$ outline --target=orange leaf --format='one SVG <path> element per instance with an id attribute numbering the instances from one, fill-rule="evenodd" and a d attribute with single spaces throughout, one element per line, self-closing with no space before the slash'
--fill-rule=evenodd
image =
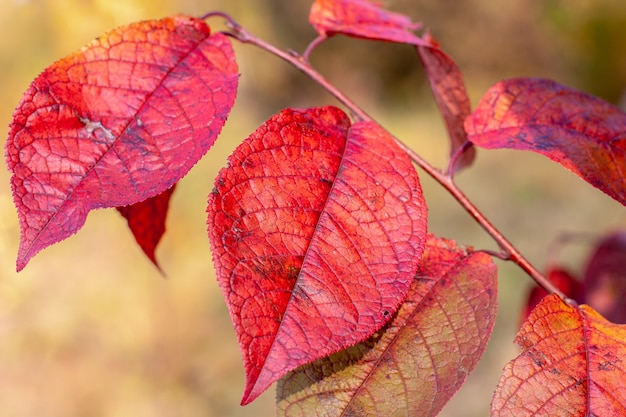
<path id="1" fill-rule="evenodd" d="M 209 199 L 209 231 L 219 283 L 226 299 L 242 352 L 247 381 L 243 399 L 244 404 L 250 402 L 288 371 L 367 339 L 384 325 L 406 297 L 418 267 L 426 238 L 426 208 L 417 174 L 407 156 L 384 130 L 372 122 L 358 122 L 353 125 L 342 111 L 333 106 L 303 110 L 287 109 L 271 118 L 239 146 L 229 158 L 228 167 L 221 171 Z"/>
<path id="2" fill-rule="evenodd" d="M 417 275 L 406 300 L 391 323 L 367 341 L 300 368 L 279 381 L 277 392 L 279 415 L 294 417 L 317 415 L 435 416 L 460 387 L 476 365 L 486 348 L 496 317 L 497 285 L 496 268 L 488 255 L 458 248 L 451 241 L 430 237 Z"/>
<path id="3" fill-rule="evenodd" d="M 537 152 L 560 164 L 622 204 L 626 204 L 626 113 L 609 103 L 590 95 L 545 79 L 519 78 L 500 82 L 491 87 L 472 114 L 464 123 L 470 141 L 479 146 L 489 149 L 507 148 Z"/>
<path id="4" fill-rule="evenodd" d="M 6 147 L 7 163 L 12 174 L 11 184 L 20 222 L 21 236 L 16 269 L 21 270 L 32 257 L 41 250 L 76 233 L 84 223 L 90 210 L 99 208 L 131 205 L 164 192 L 184 176 L 214 143 L 234 102 L 238 80 L 237 66 L 229 39 L 223 34 L 212 34 L 204 21 L 182 15 L 157 20 L 140 22 L 116 29 L 98 38 L 83 48 L 48 67 L 33 82 L 24 94 L 13 116 Z"/>
<path id="5" fill-rule="evenodd" d="M 575 307 L 567 305 L 556 295 L 550 295 L 542 300 L 523 325 L 515 341 L 522 350 L 522 354 L 506 365 L 492 400 L 491 415 L 519 417 L 528 416 L 626 416 L 626 368 L 623 361 L 626 356 L 626 326 L 610 323 L 587 305 Z"/>

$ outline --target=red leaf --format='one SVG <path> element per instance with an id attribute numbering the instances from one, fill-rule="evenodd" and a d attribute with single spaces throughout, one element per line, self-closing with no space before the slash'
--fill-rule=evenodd
<path id="1" fill-rule="evenodd" d="M 320 36 L 327 37 L 337 34 L 369 39 L 418 45 L 425 44 L 421 39 L 411 32 L 421 27 L 419 23 L 412 22 L 410 18 L 404 15 L 387 11 L 366 0 L 316 0 L 312 6 L 309 16 L 309 20 Z"/>
<path id="2" fill-rule="evenodd" d="M 11 179 L 14 199 L 20 220 L 21 238 L 16 268 L 20 271 L 37 252 L 77 232 L 83 224 L 89 211 L 96 208 L 124 206 L 145 200 L 170 188 L 199 160 L 214 142 L 233 104 L 238 80 L 236 64 L 229 39 L 221 34 L 211 35 L 209 28 L 203 21 L 190 17 L 177 16 L 160 20 L 141 22 L 117 29 L 97 39 L 79 51 L 53 64 L 37 77 L 25 93 L 14 114 L 7 143 L 7 163 L 13 175 Z"/>
<path id="3" fill-rule="evenodd" d="M 164 192 L 141 202 L 128 206 L 118 207 L 117 209 L 123 217 L 127 219 L 129 227 L 135 239 L 144 252 L 159 270 L 161 269 L 156 260 L 155 253 L 156 248 L 162 237 L 165 231 L 165 225 L 170 198 L 175 188 L 175 184 Z"/>
<path id="4" fill-rule="evenodd" d="M 616 107 L 598 98 L 548 80 L 520 78 L 501 82 L 490 88 L 465 124 L 470 140 L 477 145 L 488 149 L 505 148 L 534 151 L 549 157 L 626 206 L 625 170 L 626 162 L 626 114 Z"/>
<path id="5" fill-rule="evenodd" d="M 508 416 L 514 417 L 537 416 L 622 416 L 626 414 L 626 372 L 622 361 L 626 354 L 626 326 L 610 323 L 591 308 L 585 305 L 574 307 L 567 305 L 556 295 L 551 295 L 543 299 L 524 324 L 516 339 L 523 353 L 505 366 L 491 404 L 491 417 Z"/>
<path id="6" fill-rule="evenodd" d="M 471 112 L 471 105 L 461 73 L 455 62 L 445 53 L 440 49 L 438 44 L 432 36 L 427 34 L 424 39 L 429 46 L 417 46 L 416 49 L 424 66 L 435 100 L 446 124 L 451 142 L 450 156 L 454 156 L 467 142 L 467 137 L 464 127 L 464 122 Z M 456 172 L 471 165 L 475 157 L 475 148 L 466 149 L 453 166 Z"/>
<path id="7" fill-rule="evenodd" d="M 288 371 L 366 339 L 383 326 L 406 297 L 423 250 L 426 231 L 426 208 L 416 171 L 405 154 L 385 131 L 371 122 L 359 122 L 351 126 L 347 116 L 336 107 L 302 110 L 285 110 L 271 118 L 239 146 L 229 158 L 229 166 L 221 171 L 216 180 L 216 187 L 209 199 L 209 230 L 218 279 L 228 305 L 242 352 L 247 381 L 242 403 L 249 403 Z"/>
<path id="8" fill-rule="evenodd" d="M 364 415 L 389 416 L 435 416 L 461 386 L 477 364 L 484 352 L 496 319 L 497 303 L 497 269 L 488 255 L 459 248 L 451 241 L 430 237 L 417 274 L 407 298 L 390 324 L 366 341 L 297 369 L 278 382 L 277 394 L 279 415 L 292 417 L 318 415 Z"/>
<path id="9" fill-rule="evenodd" d="M 605 238 L 598 246 L 588 262 L 584 276 L 584 290 L 585 302 L 591 306 L 609 320 L 615 323 L 626 323 L 626 287 L 626 233 L 619 232 Z"/>

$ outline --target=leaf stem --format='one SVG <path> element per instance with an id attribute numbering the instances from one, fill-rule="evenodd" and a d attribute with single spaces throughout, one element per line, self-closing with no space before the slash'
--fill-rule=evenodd
<path id="1" fill-rule="evenodd" d="M 547 291 L 558 295 L 566 301 L 570 300 L 519 252 L 515 246 L 491 223 L 457 186 L 453 178 L 454 160 L 446 173 L 433 166 L 427 161 L 393 135 L 391 135 L 399 146 L 405 151 L 411 160 L 448 191 L 487 233 L 493 238 L 503 251 L 498 258 L 512 261 L 528 274 L 539 285 Z M 303 56 L 292 51 L 286 52 L 252 35 L 245 29 L 230 18 L 227 23 L 234 33 L 230 35 L 243 43 L 247 43 L 260 48 L 284 60 L 302 72 L 323 88 L 349 109 L 352 114 L 360 120 L 376 122 L 362 109 L 321 75 L 309 62 L 308 55 L 313 48 L 307 48 L 307 54 Z M 461 152 L 468 148 L 463 147 Z M 320 43 L 314 41 L 313 45 Z"/>
<path id="2" fill-rule="evenodd" d="M 456 172 L 455 168 L 457 161 L 461 158 L 463 154 L 469 150 L 474 146 L 472 142 L 466 140 L 461 147 L 458 148 L 451 157 L 448 165 L 447 174 L 450 178 L 453 178 Z"/>

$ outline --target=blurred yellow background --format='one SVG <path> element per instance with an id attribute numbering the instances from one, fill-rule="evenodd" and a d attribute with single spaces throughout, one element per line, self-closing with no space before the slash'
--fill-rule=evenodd
<path id="1" fill-rule="evenodd" d="M 334 103 L 322 91 L 286 65 L 245 45 L 236 45 L 242 76 L 238 101 L 216 146 L 181 183 L 173 197 L 167 233 L 156 255 L 168 277 L 164 280 L 135 245 L 122 218 L 113 210 L 93 211 L 81 233 L 38 254 L 18 276 L 14 269 L 19 230 L 6 169 L 0 170 L 0 416 L 95 417 L 274 416 L 273 389 L 247 407 L 238 406 L 243 388 L 243 373 L 236 338 L 214 276 L 205 225 L 206 200 L 216 174 L 233 148 L 266 118 L 283 107 Z M 618 103 L 626 86 L 626 3 L 622 0 L 532 0 L 490 1 L 387 0 L 385 4 L 426 24 L 463 70 L 474 105 L 488 86 L 503 78 L 517 76 L 546 76 Z M 284 47 L 302 51 L 314 34 L 306 23 L 309 1 L 147 0 L 0 0 L 0 125 L 6 127 L 23 91 L 44 67 L 110 29 L 134 21 L 181 13 L 196 15 L 217 9 L 229 12 L 249 30 Z M 487 215 L 540 269 L 546 265 L 550 243 L 562 232 L 583 231 L 599 233 L 626 226 L 623 207 L 540 156 L 508 151 L 481 151 L 474 167 L 457 178 L 466 192 Z M 334 38 L 313 54 L 312 61 L 389 129 L 438 166 L 445 165 L 447 149 L 445 133 L 414 53 L 408 47 Z M 512 343 L 524 293 L 531 281 L 515 267 L 499 261 L 501 311 L 487 355 L 466 385 L 444 410 L 443 416 L 485 416 L 501 367 L 518 352 Z M 454 201 L 422 174 L 422 181 L 430 207 L 430 231 L 482 248 L 495 249 L 493 243 L 458 207 Z M 581 266 L 587 246 L 581 245 L 563 251 L 560 260 L 573 268 Z"/>

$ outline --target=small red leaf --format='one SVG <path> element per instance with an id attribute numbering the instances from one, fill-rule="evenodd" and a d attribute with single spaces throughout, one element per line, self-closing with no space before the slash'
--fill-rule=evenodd
<path id="1" fill-rule="evenodd" d="M 20 220 L 21 238 L 16 267 L 20 271 L 37 252 L 77 232 L 84 223 L 89 211 L 96 208 L 122 206 L 136 203 L 165 191 L 178 181 L 204 154 L 214 142 L 233 104 L 238 80 L 237 67 L 229 39 L 221 34 L 211 34 L 208 26 L 201 20 L 182 16 L 142 22 L 119 28 L 97 39 L 79 51 L 55 63 L 36 78 L 25 93 L 14 114 L 6 146 L 7 161 L 10 171 L 14 200 Z"/>
<path id="2" fill-rule="evenodd" d="M 423 250 L 426 232 L 426 208 L 416 171 L 406 155 L 386 132 L 372 122 L 359 122 L 351 126 L 347 116 L 337 108 L 326 107 L 306 110 L 285 110 L 271 118 L 239 146 L 229 158 L 229 166 L 221 171 L 216 180 L 216 187 L 209 199 L 209 231 L 219 283 L 226 299 L 242 352 L 247 381 L 242 403 L 250 402 L 288 371 L 366 339 L 385 324 L 407 295 Z"/>
<path id="3" fill-rule="evenodd" d="M 497 269 L 488 255 L 459 248 L 451 241 L 430 237 L 417 274 L 407 298 L 390 324 L 366 341 L 297 369 L 278 382 L 277 394 L 279 415 L 294 417 L 317 415 L 435 416 L 460 387 L 475 367 L 484 352 L 496 319 L 497 305 Z"/>
<path id="4" fill-rule="evenodd" d="M 626 206 L 626 114 L 618 108 L 598 98 L 548 80 L 520 78 L 500 82 L 489 89 L 473 113 L 466 121 L 465 126 L 470 140 L 477 145 L 489 149 L 507 148 L 533 151 L 544 155 L 568 169 Z"/>
<path id="5" fill-rule="evenodd" d="M 404 15 L 387 11 L 366 0 L 316 0 L 312 6 L 309 16 L 309 20 L 320 36 L 327 37 L 338 34 L 369 39 L 418 45 L 425 43 L 412 32 L 420 27 L 419 23 L 412 22 L 410 18 Z"/>
<path id="6" fill-rule="evenodd" d="M 626 354 L 626 326 L 610 323 L 591 308 L 585 305 L 574 307 L 567 305 L 555 294 L 544 298 L 523 325 L 516 339 L 523 353 L 505 366 L 491 404 L 491 417 L 506 416 L 514 417 L 535 416 L 626 416 L 626 372 L 622 361 Z"/>
<path id="7" fill-rule="evenodd" d="M 464 122 L 471 112 L 471 105 L 461 73 L 455 62 L 439 48 L 438 42 L 428 33 L 424 39 L 429 46 L 417 46 L 416 49 L 424 66 L 427 77 L 436 102 L 446 124 L 451 143 L 450 155 L 454 156 L 459 149 L 466 145 L 467 137 L 464 127 Z M 465 150 L 453 166 L 455 173 L 471 165 L 475 157 L 475 148 L 471 147 Z"/>
<path id="8" fill-rule="evenodd" d="M 162 193 L 141 202 L 128 206 L 124 206 L 116 208 L 125 219 L 126 219 L 135 239 L 146 255 L 160 271 L 158 263 L 155 256 L 155 250 L 165 231 L 165 225 L 170 198 L 175 188 L 175 185 Z"/>
<path id="9" fill-rule="evenodd" d="M 609 320 L 615 323 L 626 323 L 626 277 L 626 233 L 618 232 L 603 239 L 598 246 L 588 262 L 583 281 L 585 302 L 591 306 Z"/>

